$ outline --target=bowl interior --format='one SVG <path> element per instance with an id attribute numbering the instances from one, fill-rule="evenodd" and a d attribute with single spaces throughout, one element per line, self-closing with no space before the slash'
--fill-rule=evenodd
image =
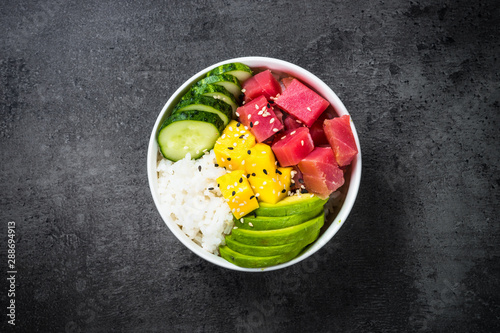
<path id="1" fill-rule="evenodd" d="M 241 62 L 252 68 L 268 68 L 274 71 L 287 73 L 303 82 L 313 89 L 330 102 L 333 109 L 339 116 L 349 114 L 342 102 L 337 96 L 325 83 L 312 73 L 294 64 L 278 59 L 263 57 L 241 57 L 227 60 L 213 65 L 197 73 L 184 83 L 169 99 L 162 109 L 154 125 L 149 142 L 147 160 L 148 179 L 151 192 L 156 206 L 163 220 L 174 235 L 189 249 L 204 259 L 219 266 L 239 271 L 254 272 L 270 271 L 290 266 L 303 260 L 317 251 L 327 243 L 336 233 L 345 222 L 351 210 L 358 192 L 361 176 L 361 152 L 358 135 L 352 121 L 351 125 L 359 153 L 345 173 L 345 183 L 340 190 L 341 195 L 340 206 L 336 207 L 332 214 L 328 215 L 324 226 L 318 239 L 310 245 L 296 258 L 283 264 L 265 268 L 245 268 L 234 265 L 222 258 L 206 251 L 187 237 L 160 204 L 156 168 L 158 159 L 162 157 L 158 151 L 156 137 L 163 121 L 170 113 L 182 95 L 189 90 L 190 86 L 201 78 L 210 70 L 223 64 L 234 62 Z"/>

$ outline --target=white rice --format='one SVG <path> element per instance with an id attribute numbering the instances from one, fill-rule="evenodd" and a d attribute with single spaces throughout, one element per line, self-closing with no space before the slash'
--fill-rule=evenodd
<path id="1" fill-rule="evenodd" d="M 158 190 L 163 211 L 175 222 L 188 237 L 208 252 L 218 254 L 218 248 L 224 241 L 225 234 L 229 234 L 233 226 L 233 216 L 217 185 L 216 179 L 226 173 L 226 169 L 215 167 L 215 155 L 213 150 L 198 159 L 193 161 L 188 153 L 185 158 L 174 163 L 163 158 L 157 164 L 158 178 Z"/>

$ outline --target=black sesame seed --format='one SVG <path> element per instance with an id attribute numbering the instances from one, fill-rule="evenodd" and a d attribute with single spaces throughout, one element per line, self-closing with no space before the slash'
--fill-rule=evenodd
<path id="1" fill-rule="evenodd" d="M 282 175 L 282 172 L 277 169 L 276 168 L 276 173 L 279 173 L 277 174 Z"/>
<path id="2" fill-rule="evenodd" d="M 309 192 L 305 189 L 302 189 L 301 192 L 303 194 L 307 193 Z"/>
<path id="3" fill-rule="evenodd" d="M 240 137 L 239 135 L 239 139 L 243 139 L 245 135 L 241 135 Z"/>
<path id="4" fill-rule="evenodd" d="M 250 122 L 250 127 L 253 128 L 253 122 Z"/>
<path id="5" fill-rule="evenodd" d="M 269 101 L 270 104 L 274 104 L 274 101 L 270 100 L 272 101 Z"/>
<path id="6" fill-rule="evenodd" d="M 239 183 L 242 183 L 243 182 L 243 178 L 240 178 L 239 181 Z"/>
<path id="7" fill-rule="evenodd" d="M 239 121 L 236 126 L 239 127 L 241 124 Z"/>
<path id="8" fill-rule="evenodd" d="M 232 191 L 232 196 L 233 196 L 237 193 L 235 191 Z"/>
<path id="9" fill-rule="evenodd" d="M 248 174 L 246 175 L 247 179 L 250 177 L 250 174 Z"/>
<path id="10" fill-rule="evenodd" d="M 255 177 L 257 175 L 255 173 L 251 173 L 253 174 L 251 175 Z"/>
<path id="11" fill-rule="evenodd" d="M 248 154 L 250 155 L 251 154 L 251 150 L 248 150 L 247 153 Z"/>
<path id="12" fill-rule="evenodd" d="M 215 189 L 213 187 L 209 187 L 208 190 L 210 190 L 210 191 Z"/>
<path id="13" fill-rule="evenodd" d="M 217 187 L 220 187 L 220 185 L 221 184 L 217 183 Z"/>
<path id="14" fill-rule="evenodd" d="M 253 195 L 250 197 L 250 201 L 251 200 L 256 197 Z"/>
<path id="15" fill-rule="evenodd" d="M 268 173 L 266 169 L 263 169 L 264 174 L 267 175 Z"/>
<path id="16" fill-rule="evenodd" d="M 217 163 L 213 166 L 218 167 L 219 167 L 219 163 L 218 165 Z"/>
<path id="17" fill-rule="evenodd" d="M 201 172 L 202 167 L 200 166 L 198 166 L 198 170 Z"/>
<path id="18" fill-rule="evenodd" d="M 300 177 L 299 181 L 302 185 L 304 182 L 305 181 L 301 178 Z"/>
<path id="19" fill-rule="evenodd" d="M 286 193 L 286 189 L 284 189 L 280 192 L 285 193 Z"/>
<path id="20" fill-rule="evenodd" d="M 231 158 L 229 157 L 226 159 L 229 161 L 231 161 Z"/>
<path id="21" fill-rule="evenodd" d="M 229 150 L 234 150 L 234 147 L 228 147 Z"/>

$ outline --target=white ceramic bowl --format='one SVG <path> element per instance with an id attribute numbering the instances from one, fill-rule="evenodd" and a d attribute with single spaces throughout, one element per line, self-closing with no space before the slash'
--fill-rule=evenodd
<path id="1" fill-rule="evenodd" d="M 207 252 L 187 237 L 182 231 L 179 226 L 166 216 L 160 205 L 156 167 L 158 155 L 158 148 L 156 137 L 163 120 L 168 116 L 181 96 L 189 90 L 190 86 L 204 76 L 210 70 L 225 63 L 240 62 L 252 68 L 268 68 L 274 71 L 285 72 L 307 84 L 316 91 L 330 103 L 338 115 L 347 115 L 348 113 L 344 105 L 334 92 L 321 80 L 317 76 L 298 66 L 282 60 L 264 57 L 241 57 L 227 60 L 213 65 L 200 71 L 179 87 L 166 103 L 158 116 L 152 131 L 148 147 L 147 164 L 148 176 L 151 193 L 157 208 L 171 232 L 190 250 L 207 261 L 222 267 L 234 270 L 249 272 L 259 272 L 275 270 L 293 265 L 309 257 L 325 245 L 337 232 L 347 219 L 357 195 L 361 177 L 361 151 L 356 130 L 352 121 L 351 125 L 359 152 L 345 175 L 345 183 L 340 190 L 345 197 L 344 201 L 327 219 L 318 239 L 297 257 L 289 262 L 266 268 L 243 268 L 232 264 L 220 257 Z"/>

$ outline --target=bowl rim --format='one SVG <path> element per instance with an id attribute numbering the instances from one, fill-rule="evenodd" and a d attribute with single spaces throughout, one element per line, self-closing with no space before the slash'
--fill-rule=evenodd
<path id="1" fill-rule="evenodd" d="M 167 115 L 167 111 L 172 109 L 175 103 L 180 98 L 182 93 L 187 91 L 191 85 L 212 69 L 224 64 L 235 62 L 240 62 L 252 67 L 267 68 L 278 71 L 287 72 L 312 87 L 331 104 L 339 116 L 350 115 L 342 102 L 332 89 L 321 79 L 307 70 L 290 62 L 274 58 L 257 56 L 248 56 L 229 59 L 216 63 L 200 71 L 187 80 L 170 96 L 157 117 L 150 136 L 147 155 L 147 168 L 149 187 L 156 207 L 163 221 L 178 240 L 194 253 L 204 259 L 218 266 L 233 270 L 247 272 L 260 272 L 277 270 L 291 266 L 309 257 L 318 251 L 331 240 L 345 222 L 355 202 L 359 189 L 362 170 L 362 158 L 361 149 L 357 132 L 351 117 L 351 127 L 359 153 L 352 162 L 350 169 L 350 179 L 345 199 L 338 213 L 332 220 L 331 224 L 320 236 L 317 240 L 307 247 L 305 251 L 295 258 L 285 263 L 273 266 L 261 268 L 246 268 L 234 265 L 221 257 L 208 252 L 188 238 L 176 223 L 169 218 L 161 205 L 157 191 L 157 174 L 156 170 L 157 164 L 158 148 L 156 137 L 164 117 Z"/>

